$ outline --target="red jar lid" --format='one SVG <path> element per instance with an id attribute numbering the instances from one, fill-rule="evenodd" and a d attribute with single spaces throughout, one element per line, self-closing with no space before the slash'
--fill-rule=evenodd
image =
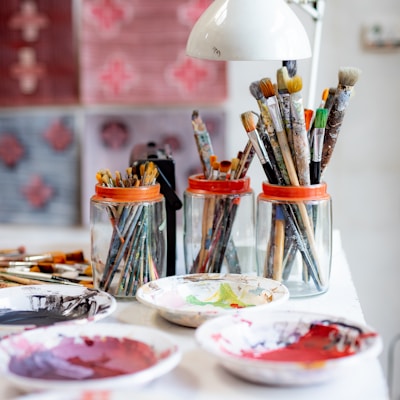
<path id="1" fill-rule="evenodd" d="M 100 185 L 95 186 L 95 194 L 92 198 L 92 200 L 100 200 L 114 202 L 129 202 L 152 201 L 156 201 L 160 200 L 164 197 L 160 192 L 160 186 L 157 182 L 157 184 L 146 186 L 130 187 L 126 188 L 118 187 L 108 187 Z"/>
<path id="2" fill-rule="evenodd" d="M 294 186 L 274 185 L 263 181 L 262 187 L 263 191 L 259 197 L 266 200 L 277 200 L 300 201 L 313 200 L 311 199 L 320 200 L 329 199 L 330 197 L 327 191 L 327 187 L 326 183 L 324 183 L 306 186 Z"/>
<path id="3" fill-rule="evenodd" d="M 187 192 L 190 192 L 198 194 L 240 194 L 247 193 L 251 192 L 250 183 L 250 178 L 246 177 L 242 179 L 228 180 L 215 180 L 205 179 L 203 175 L 194 175 L 189 177 L 188 181 L 188 185 Z"/>

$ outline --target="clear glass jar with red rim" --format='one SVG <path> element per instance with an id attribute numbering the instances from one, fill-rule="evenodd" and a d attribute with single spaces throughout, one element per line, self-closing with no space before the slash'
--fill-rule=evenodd
<path id="1" fill-rule="evenodd" d="M 211 180 L 205 179 L 203 175 L 194 175 L 188 178 L 188 186 L 184 193 L 183 201 L 184 205 L 183 214 L 183 232 L 185 267 L 186 273 L 239 273 L 257 275 L 257 269 L 255 258 L 255 225 L 254 221 L 255 209 L 254 193 L 250 186 L 250 179 L 246 177 L 242 179 Z"/>
<path id="2" fill-rule="evenodd" d="M 133 187 L 108 187 L 96 185 L 95 192 L 90 201 L 91 258 L 93 273 L 94 287 L 107 292 L 118 298 L 134 298 L 137 290 L 144 283 L 166 276 L 166 248 L 167 244 L 166 229 L 166 214 L 164 197 L 160 192 L 160 186 L 158 183 L 153 185 Z"/>
<path id="3" fill-rule="evenodd" d="M 323 293 L 328 290 L 330 276 L 332 253 L 332 202 L 325 183 L 307 186 L 292 186 L 274 185 L 264 182 L 262 186 L 263 191 L 257 196 L 256 237 L 256 255 L 259 275 L 277 280 L 283 283 L 289 290 L 291 297 L 304 297 Z"/>

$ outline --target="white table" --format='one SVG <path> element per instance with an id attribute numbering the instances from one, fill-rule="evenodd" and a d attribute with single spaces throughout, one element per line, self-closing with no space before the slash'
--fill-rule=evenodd
<path id="1" fill-rule="evenodd" d="M 379 360 L 372 360 L 353 371 L 351 375 L 318 386 L 289 388 L 264 386 L 247 382 L 233 376 L 220 367 L 213 357 L 201 350 L 194 339 L 194 329 L 174 325 L 159 317 L 155 311 L 144 306 L 135 301 L 119 302 L 116 313 L 106 320 L 148 326 L 163 330 L 173 336 L 183 351 L 182 360 L 174 370 L 143 388 L 139 393 L 135 391 L 135 399 L 183 399 L 198 400 L 221 399 L 283 399 L 310 400 L 322 398 L 326 400 L 333 399 L 363 399 L 380 400 L 389 399 L 387 386 Z M 302 299 L 291 299 L 286 306 L 291 309 L 311 311 L 344 316 L 352 320 L 365 323 L 364 317 L 351 276 L 348 263 L 341 246 L 339 232 L 334 232 L 333 261 L 330 288 L 326 294 Z M 59 250 L 67 251 L 81 249 L 89 256 L 89 232 L 85 229 L 19 228 L 0 226 L 0 248 L 15 247 L 22 244 L 26 246 L 28 252 Z M 10 400 L 18 397 L 18 392 L 6 384 L 0 377 L 0 400 Z M 109 400 L 132 398 L 126 393 L 116 392 Z M 177 272 L 182 274 L 182 265 L 177 265 Z"/>

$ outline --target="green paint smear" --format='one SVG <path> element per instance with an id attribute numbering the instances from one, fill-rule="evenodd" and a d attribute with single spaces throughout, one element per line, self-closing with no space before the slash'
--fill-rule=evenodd
<path id="1" fill-rule="evenodd" d="M 216 293 L 209 298 L 212 299 L 217 299 L 214 301 L 202 301 L 198 299 L 193 295 L 186 296 L 186 302 L 195 305 L 200 305 L 202 306 L 207 305 L 211 305 L 216 307 L 225 308 L 241 308 L 255 306 L 252 304 L 247 304 L 241 301 L 238 297 L 234 292 L 231 287 L 228 283 L 222 283 Z"/>

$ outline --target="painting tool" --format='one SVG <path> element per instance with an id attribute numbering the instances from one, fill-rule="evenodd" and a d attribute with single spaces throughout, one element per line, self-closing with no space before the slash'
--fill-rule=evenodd
<path id="1" fill-rule="evenodd" d="M 335 147 L 349 102 L 354 87 L 359 78 L 361 72 L 360 69 L 352 67 L 343 67 L 339 69 L 338 76 L 339 80 L 332 106 L 329 112 L 325 130 L 321 164 L 321 176 L 329 162 Z"/>
<path id="2" fill-rule="evenodd" d="M 329 110 L 331 109 L 336 92 L 336 88 L 329 88 L 328 95 L 325 102 L 324 108 L 325 108 Z"/>
<path id="3" fill-rule="evenodd" d="M 277 183 L 276 177 L 274 171 L 267 154 L 256 128 L 253 117 L 253 112 L 249 111 L 241 114 L 241 120 L 244 127 L 250 140 L 261 163 L 268 180 L 271 183 Z"/>
<path id="4" fill-rule="evenodd" d="M 211 165 L 209 163 L 209 159 L 212 154 L 214 154 L 212 144 L 209 133 L 207 130 L 205 125 L 201 118 L 198 110 L 194 110 L 192 114 L 192 124 L 194 132 L 194 136 L 203 169 L 204 176 L 207 177 L 211 169 Z"/>
<path id="5" fill-rule="evenodd" d="M 327 100 L 328 98 L 329 92 L 329 88 L 325 88 L 322 93 L 321 98 L 321 102 L 318 108 L 324 108 Z"/>
<path id="6" fill-rule="evenodd" d="M 270 144 L 271 144 L 277 165 L 280 171 L 280 174 L 283 178 L 285 184 L 290 184 L 290 180 L 283 155 L 274 126 L 265 95 L 263 91 L 263 84 L 261 80 L 250 85 L 250 91 L 254 98 L 256 99 L 259 106 L 263 122 L 265 126 L 267 135 L 268 135 Z"/>
<path id="7" fill-rule="evenodd" d="M 226 208 L 228 211 L 226 217 L 226 223 L 223 232 L 221 240 L 221 244 L 220 249 L 218 253 L 218 258 L 215 267 L 215 272 L 220 272 L 223 260 L 227 251 L 227 246 L 230 241 L 231 237 L 231 233 L 237 210 L 240 202 L 240 197 L 236 197 L 230 201 L 229 201 Z M 240 269 L 238 270 L 230 270 L 229 273 L 240 273 Z M 236 265 L 239 266 L 239 264 Z"/>
<path id="8" fill-rule="evenodd" d="M 274 86 L 269 78 L 265 78 L 260 81 L 260 87 L 266 99 L 267 103 L 268 110 L 269 110 L 279 144 L 287 171 L 291 185 L 299 186 L 299 182 L 288 142 L 286 133 L 284 129 L 282 120 L 278 101 L 276 95 L 275 87 Z"/>
<path id="9" fill-rule="evenodd" d="M 322 148 L 323 148 L 324 137 L 328 114 L 328 110 L 324 108 L 318 108 L 316 111 L 316 115 L 314 123 L 314 128 L 312 132 L 312 139 L 313 147 L 312 156 L 310 164 L 310 176 L 311 184 L 316 184 L 320 183 L 321 169 Z"/>
<path id="10" fill-rule="evenodd" d="M 236 171 L 235 176 L 236 179 L 241 179 L 245 177 L 253 159 L 255 154 L 255 150 L 250 140 L 248 140 L 243 151 L 238 153 L 241 153 L 241 156 L 238 155 L 239 160 L 239 164 Z"/>
<path id="11" fill-rule="evenodd" d="M 224 160 L 220 162 L 219 171 L 219 179 L 222 180 L 226 180 L 231 167 L 231 161 L 229 160 Z"/>
<path id="12" fill-rule="evenodd" d="M 280 282 L 282 280 L 283 266 L 284 249 L 285 237 L 285 220 L 282 208 L 279 204 L 276 208 L 275 227 L 274 240 L 275 249 L 274 247 L 273 266 L 273 270 L 272 279 L 276 280 Z"/>
<path id="13" fill-rule="evenodd" d="M 287 68 L 288 73 L 289 77 L 294 77 L 297 73 L 297 61 L 295 60 L 285 60 L 282 62 L 282 66 Z"/>
<path id="14" fill-rule="evenodd" d="M 235 179 L 236 172 L 238 168 L 239 164 L 239 158 L 235 157 L 231 159 L 231 166 L 229 179 L 231 180 Z"/>
<path id="15" fill-rule="evenodd" d="M 295 159 L 293 144 L 292 120 L 291 113 L 291 105 L 290 94 L 287 87 L 287 83 L 290 78 L 286 67 L 282 67 L 277 70 L 277 87 L 278 95 L 277 97 L 280 104 L 282 118 L 292 156 L 293 160 Z"/>
<path id="16" fill-rule="evenodd" d="M 291 101 L 292 128 L 293 134 L 293 145 L 295 156 L 295 162 L 297 174 L 300 185 L 305 186 L 310 184 L 309 166 L 310 162 L 310 151 L 306 128 L 304 106 L 301 92 L 302 88 L 302 81 L 301 76 L 297 75 L 290 79 L 289 79 L 287 83 Z"/>
<path id="17" fill-rule="evenodd" d="M 213 166 L 217 161 L 217 156 L 213 154 L 214 155 L 210 155 L 209 159 L 210 169 L 208 176 L 205 178 L 209 179 L 213 179 Z"/>

